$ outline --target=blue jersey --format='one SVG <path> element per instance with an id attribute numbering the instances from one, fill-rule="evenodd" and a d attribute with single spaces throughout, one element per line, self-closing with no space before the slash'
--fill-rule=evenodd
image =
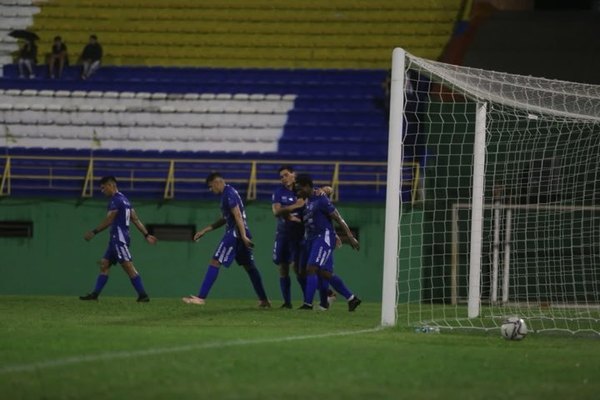
<path id="1" fill-rule="evenodd" d="M 302 224 L 303 223 L 287 220 L 287 214 L 284 216 L 279 216 L 277 219 L 277 234 L 281 234 L 287 236 L 301 238 L 304 232 L 304 228 Z M 272 194 L 272 204 L 278 203 L 283 207 L 289 206 L 295 204 L 297 200 L 297 197 L 294 191 L 286 188 L 285 186 L 281 186 Z M 300 219 L 302 218 L 301 213 L 301 209 L 296 209 L 288 215 L 294 216 Z"/>
<path id="2" fill-rule="evenodd" d="M 247 232 L 248 232 L 245 209 L 242 201 L 237 191 L 231 186 L 226 184 L 223 192 L 221 195 L 221 204 L 220 206 L 222 214 L 226 221 L 226 228 L 228 231 L 233 230 L 235 233 L 237 230 L 237 226 L 233 214 L 231 210 L 238 205 L 244 225 Z"/>
<path id="3" fill-rule="evenodd" d="M 305 235 L 307 240 L 313 239 L 317 237 L 326 237 L 331 238 L 335 233 L 330 215 L 332 213 L 336 210 L 330 200 L 327 196 L 312 195 L 307 200 L 303 214 L 303 221 L 305 228 Z"/>
<path id="4" fill-rule="evenodd" d="M 112 197 L 108 205 L 108 211 L 117 211 L 116 216 L 112 223 L 110 233 L 110 241 L 114 243 L 121 243 L 129 245 L 130 241 L 129 228 L 131 211 L 132 207 L 128 199 L 121 192 L 117 192 Z"/>

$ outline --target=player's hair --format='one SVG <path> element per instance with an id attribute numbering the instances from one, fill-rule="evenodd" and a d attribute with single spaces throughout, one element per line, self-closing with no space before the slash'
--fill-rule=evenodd
<path id="1" fill-rule="evenodd" d="M 282 165 L 278 170 L 279 173 L 284 170 L 288 170 L 289 172 L 294 173 L 294 168 L 290 165 Z"/>
<path id="2" fill-rule="evenodd" d="M 301 186 L 308 186 L 313 187 L 313 182 L 312 177 L 308 174 L 301 174 L 296 177 L 296 185 Z"/>
<path id="3" fill-rule="evenodd" d="M 212 172 L 207 176 L 206 181 L 207 186 L 209 184 L 217 178 L 223 178 L 221 174 L 217 172 Z"/>
<path id="4" fill-rule="evenodd" d="M 93 34 L 89 36 L 91 37 L 89 38 L 96 40 L 97 40 L 97 36 L 94 34 Z"/>
<path id="5" fill-rule="evenodd" d="M 101 185 L 104 184 L 111 182 L 115 184 L 117 184 L 117 179 L 113 176 L 106 176 L 101 178 L 100 183 Z"/>

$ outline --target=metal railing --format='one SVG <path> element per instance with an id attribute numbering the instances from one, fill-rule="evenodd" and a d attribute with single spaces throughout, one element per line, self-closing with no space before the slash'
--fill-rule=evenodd
<path id="1" fill-rule="evenodd" d="M 332 200 L 338 201 L 341 188 L 359 187 L 370 188 L 376 191 L 386 189 L 387 162 L 346 161 L 268 160 L 250 159 L 246 160 L 217 158 L 211 159 L 118 157 L 111 157 L 0 155 L 0 165 L 4 165 L 0 183 L 0 196 L 10 196 L 13 189 L 12 183 L 18 181 L 24 188 L 35 189 L 40 181 L 44 182 L 43 190 L 52 190 L 58 188 L 57 182 L 68 182 L 72 187 L 80 187 L 78 195 L 83 198 L 93 197 L 96 181 L 108 170 L 112 171 L 119 170 L 119 181 L 128 184 L 133 188 L 148 183 L 158 184 L 163 188 L 162 199 L 175 199 L 177 194 L 194 191 L 190 187 L 198 186 L 204 188 L 204 181 L 207 174 L 215 170 L 215 165 L 222 167 L 227 180 L 241 188 L 246 187 L 246 200 L 255 200 L 259 194 L 270 192 L 270 188 L 279 183 L 277 171 L 279 165 L 293 165 L 297 171 L 311 173 L 317 185 L 331 185 L 334 191 Z M 408 162 L 403 164 L 403 187 L 411 189 L 411 201 L 415 203 L 420 179 L 420 168 L 418 162 Z"/>

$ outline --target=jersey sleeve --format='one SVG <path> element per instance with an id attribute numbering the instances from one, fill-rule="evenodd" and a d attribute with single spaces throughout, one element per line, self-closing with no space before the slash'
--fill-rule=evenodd
<path id="1" fill-rule="evenodd" d="M 272 195 L 272 204 L 280 203 L 280 191 L 278 188 Z"/>
<path id="2" fill-rule="evenodd" d="M 108 206 L 108 211 L 115 211 L 119 210 L 122 206 L 122 201 L 116 196 L 114 196 L 111 200 Z"/>
<path id="3" fill-rule="evenodd" d="M 319 207 L 322 211 L 328 215 L 329 215 L 336 211 L 336 210 L 335 206 L 331 203 L 330 199 L 326 196 L 319 196 Z"/>
<path id="4" fill-rule="evenodd" d="M 225 194 L 225 203 L 230 210 L 234 208 L 239 205 L 238 202 L 236 194 L 233 190 L 228 190 Z"/>

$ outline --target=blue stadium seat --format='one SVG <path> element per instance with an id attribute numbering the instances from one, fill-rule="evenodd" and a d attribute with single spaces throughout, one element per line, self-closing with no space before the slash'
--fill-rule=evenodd
<path id="1" fill-rule="evenodd" d="M 142 67 L 103 67 L 90 80 L 79 80 L 80 67 L 68 67 L 60 80 L 44 79 L 45 71 L 40 70 L 38 79 L 26 80 L 17 78 L 18 72 L 15 65 L 5 65 L 4 78 L 0 79 L 0 89 L 16 89 L 33 104 L 45 105 L 35 99 L 45 93 L 46 99 L 51 102 L 57 91 L 65 91 L 78 99 L 90 99 L 94 95 L 94 101 L 107 97 L 108 102 L 114 102 L 120 98 L 136 98 L 141 93 L 147 93 L 148 99 L 184 99 L 186 94 L 191 104 L 199 104 L 202 99 L 222 97 L 251 100 L 257 102 L 285 97 L 294 100 L 294 109 L 287 114 L 287 121 L 276 152 L 271 153 L 259 152 L 260 147 L 254 147 L 252 151 L 223 153 L 149 150 L 93 149 L 95 157 L 110 157 L 114 159 L 132 158 L 133 160 L 112 162 L 97 160 L 95 164 L 95 175 L 118 174 L 124 179 L 129 179 L 130 168 L 148 179 L 165 178 L 163 167 L 172 159 L 190 159 L 190 163 L 178 162 L 176 170 L 176 178 L 203 179 L 209 170 L 219 170 L 232 179 L 247 179 L 250 174 L 250 163 L 240 164 L 216 161 L 208 164 L 196 164 L 193 160 L 222 158 L 244 160 L 297 159 L 314 160 L 383 161 L 387 156 L 387 124 L 385 112 L 378 102 L 383 96 L 381 85 L 388 71 L 372 70 L 347 70 L 243 69 Z M 90 157 L 91 149 L 39 148 L 10 148 L 10 154 L 70 157 Z M 177 188 L 185 188 L 184 193 L 206 194 L 205 188 L 194 183 L 176 182 Z M 80 169 L 88 165 L 65 162 L 61 163 L 40 162 L 37 166 L 43 169 L 50 166 Z M 277 165 L 262 165 L 259 174 L 277 182 Z M 368 189 L 350 187 L 343 189 L 352 197 L 373 196 Z M 142 157 L 163 159 L 159 173 L 151 171 L 154 164 L 135 160 Z M 143 185 L 141 193 L 161 193 L 165 188 L 151 182 Z M 239 114 L 241 120 L 245 113 L 256 113 L 258 109 L 249 107 Z M 304 165 L 303 170 L 322 173 L 323 166 L 313 169 Z M 331 179 L 332 170 L 317 179 Z M 260 137 L 246 137 L 245 140 L 260 142 Z M 33 161 L 22 166 L 37 167 Z M 131 138 L 129 147 L 136 146 Z M 184 140 L 179 135 L 172 140 Z M 91 105 L 95 111 L 98 103 Z"/>

